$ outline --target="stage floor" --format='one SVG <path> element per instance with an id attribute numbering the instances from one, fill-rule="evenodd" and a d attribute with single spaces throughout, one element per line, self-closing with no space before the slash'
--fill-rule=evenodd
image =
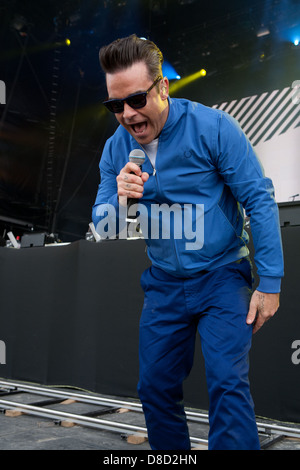
<path id="1" fill-rule="evenodd" d="M 54 417 L 39 416 L 22 413 L 15 406 L 13 410 L 4 409 L 0 402 L 0 450 L 67 450 L 124 451 L 134 452 L 143 450 L 150 451 L 150 447 L 144 432 L 101 429 L 79 424 L 70 423 L 70 420 L 58 419 Z M 56 404 L 52 398 L 53 403 L 47 403 L 47 409 L 74 414 L 96 417 L 105 422 L 116 422 L 142 429 L 145 427 L 144 414 L 140 411 L 118 406 L 110 407 L 86 403 L 81 403 L 73 399 L 58 399 Z M 277 436 L 272 435 L 268 438 L 265 433 L 260 436 L 265 450 L 300 450 L 300 438 Z M 34 404 L 44 408 L 46 396 L 38 396 L 32 393 L 16 391 L 8 395 L 4 393 L 0 396 L 0 401 L 12 401 L 21 405 Z M 189 421 L 190 434 L 195 439 L 203 440 L 203 443 L 193 441 L 192 448 L 196 450 L 207 450 L 206 442 L 208 435 L 208 425 L 200 422 Z M 139 401 L 126 398 L 114 397 L 93 394 L 91 397 L 135 403 Z M 79 390 L 62 389 L 54 389 L 70 394 Z M 188 412 L 200 412 L 202 411 L 187 409 Z M 83 395 L 90 397 L 89 393 L 83 391 Z M 286 425 L 277 421 L 276 425 Z M 271 425 L 271 421 L 266 421 Z"/>

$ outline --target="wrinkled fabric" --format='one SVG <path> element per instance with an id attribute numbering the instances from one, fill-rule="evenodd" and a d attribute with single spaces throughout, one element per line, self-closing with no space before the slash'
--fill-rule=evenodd
<path id="1" fill-rule="evenodd" d="M 150 446 L 154 450 L 190 450 L 189 434 L 184 411 L 182 383 L 189 374 L 193 364 L 195 335 L 199 332 L 205 364 L 207 384 L 210 402 L 209 417 L 209 450 L 256 450 L 260 448 L 252 398 L 250 392 L 248 377 L 249 367 L 248 358 L 252 337 L 252 326 L 246 324 L 252 284 L 251 268 L 249 260 L 245 259 L 211 271 L 204 271 L 192 279 L 178 279 L 153 266 L 142 274 L 141 284 L 145 292 L 145 299 L 140 324 L 140 377 L 138 389 L 145 415 Z"/>

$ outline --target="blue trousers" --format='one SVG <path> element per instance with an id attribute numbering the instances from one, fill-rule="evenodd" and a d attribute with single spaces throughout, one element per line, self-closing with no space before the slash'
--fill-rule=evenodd
<path id="1" fill-rule="evenodd" d="M 140 341 L 139 350 L 140 372 L 138 390 L 145 416 L 150 447 L 154 450 L 190 450 L 189 434 L 183 404 L 183 381 L 189 374 L 193 364 L 195 340 L 198 329 L 205 363 L 206 379 L 209 397 L 209 450 L 256 450 L 260 448 L 252 398 L 250 392 L 248 376 L 249 369 L 248 358 L 252 337 L 252 326 L 245 324 L 252 288 L 252 273 L 249 261 L 245 259 L 211 271 L 202 271 L 198 277 L 187 279 L 178 279 L 154 267 L 148 269 L 142 274 L 141 282 L 145 295 L 143 309 L 140 322 Z"/>

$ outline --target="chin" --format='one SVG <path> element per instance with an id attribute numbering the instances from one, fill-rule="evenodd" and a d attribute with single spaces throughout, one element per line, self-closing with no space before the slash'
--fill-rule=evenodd
<path id="1" fill-rule="evenodd" d="M 149 134 L 148 132 L 146 135 L 142 135 L 140 136 L 136 134 L 134 137 L 138 142 L 142 144 L 146 144 L 146 145 L 152 142 L 155 138 L 155 137 L 154 133 Z"/>
<path id="2" fill-rule="evenodd" d="M 152 141 L 153 139 L 152 140 L 149 136 L 147 137 L 139 136 L 135 134 L 131 133 L 131 134 L 138 143 L 142 145 L 146 144 L 146 145 Z"/>

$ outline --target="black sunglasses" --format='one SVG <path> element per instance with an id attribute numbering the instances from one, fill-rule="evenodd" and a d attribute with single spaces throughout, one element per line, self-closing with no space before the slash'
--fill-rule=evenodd
<path id="1" fill-rule="evenodd" d="M 138 109 L 142 108 L 146 105 L 147 101 L 147 95 L 152 89 L 162 78 L 160 75 L 153 83 L 147 91 L 133 94 L 123 99 L 113 99 L 104 101 L 103 103 L 110 112 L 117 113 L 123 112 L 124 108 L 124 102 L 126 102 L 130 107 L 134 109 Z"/>

